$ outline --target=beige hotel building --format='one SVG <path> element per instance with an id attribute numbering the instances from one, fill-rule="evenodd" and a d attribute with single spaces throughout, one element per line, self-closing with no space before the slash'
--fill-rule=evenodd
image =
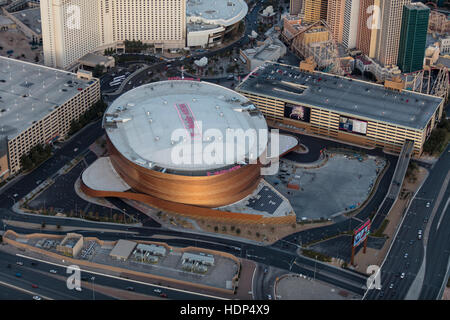
<path id="1" fill-rule="evenodd" d="M 88 53 L 122 45 L 125 40 L 138 40 L 144 43 L 154 45 L 156 49 L 205 48 L 221 44 L 225 38 L 236 33 L 240 23 L 245 17 L 248 11 L 248 6 L 244 0 L 41 0 L 40 4 L 41 8 L 42 32 L 44 52 L 44 61 L 47 66 L 70 70 L 76 65 L 77 60 Z"/>
<path id="2" fill-rule="evenodd" d="M 145 43 L 160 45 L 166 48 L 183 48 L 185 44 L 186 16 L 186 0 L 141 0 L 137 1 L 123 0 L 40 0 L 45 65 L 53 67 L 66 69 L 84 55 L 97 49 L 106 48 L 125 40 L 140 40 Z"/>
<path id="3" fill-rule="evenodd" d="M 100 99 L 100 85 L 98 79 L 92 78 L 91 73 L 80 70 L 76 75 L 72 73 L 4 57 L 0 57 L 0 181 L 1 181 L 16 173 L 21 169 L 20 158 L 26 154 L 36 145 L 49 143 L 56 140 L 64 139 L 69 131 L 72 120 L 77 120 L 91 106 Z"/>

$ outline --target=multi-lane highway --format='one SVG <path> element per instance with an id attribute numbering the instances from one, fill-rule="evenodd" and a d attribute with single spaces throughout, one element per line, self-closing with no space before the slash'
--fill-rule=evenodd
<path id="1" fill-rule="evenodd" d="M 369 290 L 365 298 L 370 299 L 441 299 L 443 284 L 447 282 L 448 277 L 450 246 L 450 210 L 449 206 L 450 154 L 450 146 L 448 146 L 439 160 L 431 169 L 427 178 L 411 202 L 406 214 L 403 218 L 401 226 L 386 258 L 381 268 L 381 290 Z"/>
<path id="2" fill-rule="evenodd" d="M 166 294 L 168 299 L 185 300 L 199 300 L 222 299 L 221 297 L 208 294 L 170 288 L 163 285 L 153 285 L 146 283 L 109 275 L 98 272 L 93 272 L 81 271 L 81 292 L 73 289 L 68 289 L 66 282 L 69 275 L 66 267 L 62 264 L 52 263 L 32 258 L 28 258 L 26 254 L 14 255 L 0 251 L 0 286 L 7 288 L 10 299 L 31 299 L 33 295 L 37 295 L 44 299 L 65 300 L 80 299 L 84 300 L 95 299 L 100 300 L 115 299 L 128 290 L 132 289 L 133 293 L 155 298 L 160 298 L 161 293 Z M 107 294 L 100 292 L 99 287 L 106 289 L 101 291 L 110 291 L 111 293 Z M 50 273 L 50 270 L 55 270 L 57 273 Z M 16 273 L 20 273 L 21 277 L 16 277 Z M 17 262 L 23 263 L 23 265 L 17 265 Z M 37 288 L 33 287 L 34 284 Z"/>

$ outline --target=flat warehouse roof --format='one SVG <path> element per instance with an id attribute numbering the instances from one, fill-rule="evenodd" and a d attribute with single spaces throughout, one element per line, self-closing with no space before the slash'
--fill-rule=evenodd
<path id="1" fill-rule="evenodd" d="M 112 251 L 110 252 L 110 256 L 118 257 L 126 259 L 128 258 L 136 246 L 137 244 L 136 242 L 120 239 L 116 244 Z"/>
<path id="2" fill-rule="evenodd" d="M 254 94 L 271 97 L 285 101 L 312 106 L 329 110 L 340 114 L 389 123 L 400 126 L 418 129 L 423 129 L 442 102 L 442 98 L 405 90 L 398 92 L 386 89 L 381 85 L 320 72 L 316 72 L 313 74 L 302 72 L 299 68 L 275 63 L 266 62 L 236 88 L 237 92 Z"/>
<path id="3" fill-rule="evenodd" d="M 0 136 L 6 136 L 10 139 L 14 138 L 33 124 L 33 122 L 41 120 L 55 109 L 77 95 L 80 91 L 85 89 L 91 85 L 95 80 L 88 81 L 77 78 L 76 74 L 4 57 L 0 57 Z"/>

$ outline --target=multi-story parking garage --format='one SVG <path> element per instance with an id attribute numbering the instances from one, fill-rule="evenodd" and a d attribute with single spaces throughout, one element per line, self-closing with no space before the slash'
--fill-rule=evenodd
<path id="1" fill-rule="evenodd" d="M 21 167 L 20 158 L 29 152 L 35 145 L 48 143 L 59 139 L 63 139 L 69 131 L 72 120 L 78 120 L 81 115 L 100 99 L 100 87 L 98 79 L 92 77 L 90 73 L 80 71 L 76 74 L 63 71 L 0 56 L 0 181 L 18 172 Z"/>
<path id="2" fill-rule="evenodd" d="M 315 134 L 369 147 L 380 147 L 391 152 L 399 153 L 406 139 L 414 141 L 414 154 L 418 157 L 422 152 L 424 143 L 437 123 L 441 119 L 444 103 L 442 98 L 399 89 L 398 84 L 392 82 L 382 85 L 324 73 L 303 71 L 299 68 L 275 63 L 266 63 L 247 77 L 236 89 L 252 101 L 264 114 L 269 124 L 287 129 L 292 128 Z"/>

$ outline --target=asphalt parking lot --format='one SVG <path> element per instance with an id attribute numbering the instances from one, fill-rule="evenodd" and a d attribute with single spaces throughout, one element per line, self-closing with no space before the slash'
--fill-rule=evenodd
<path id="1" fill-rule="evenodd" d="M 116 213 L 121 215 L 120 211 L 112 209 L 88 202 L 80 198 L 75 191 L 74 186 L 76 181 L 80 176 L 83 170 L 91 163 L 95 160 L 96 156 L 90 151 L 85 158 L 86 161 L 81 161 L 66 174 L 58 176 L 55 181 L 50 187 L 40 194 L 27 205 L 32 209 L 37 210 L 44 208 L 49 209 L 51 208 L 55 211 L 67 214 L 73 212 L 82 210 L 85 216 L 91 211 L 94 215 L 97 213 L 101 216 L 110 216 Z"/>

